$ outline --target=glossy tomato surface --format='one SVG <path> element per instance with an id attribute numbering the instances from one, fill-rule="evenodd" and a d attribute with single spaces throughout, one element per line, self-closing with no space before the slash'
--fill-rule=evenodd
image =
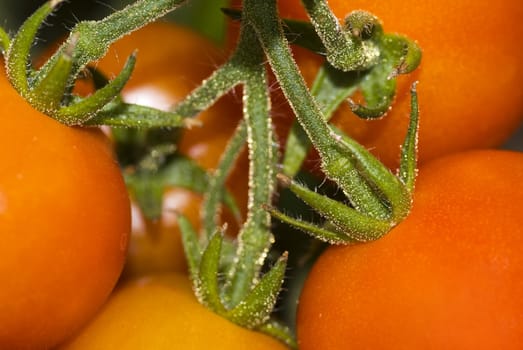
<path id="1" fill-rule="evenodd" d="M 268 336 L 238 326 L 208 310 L 197 302 L 194 296 L 187 275 L 163 275 L 136 280 L 121 287 L 114 294 L 95 319 L 74 339 L 60 349 L 127 349 L 182 349 L 205 350 L 209 349 L 222 350 L 247 349 L 258 350 L 280 350 L 287 349 L 284 345 Z"/>
<path id="2" fill-rule="evenodd" d="M 298 319 L 298 336 L 300 349 L 476 349 L 523 349 L 523 216 L 521 210 L 523 203 L 523 154 L 509 151 L 469 151 L 441 158 L 428 163 L 420 169 L 412 211 L 409 217 L 384 237 L 372 243 L 330 248 L 318 259 L 306 282 L 299 302 Z"/>
<path id="3" fill-rule="evenodd" d="M 352 10 L 363 9 L 377 15 L 382 22 L 386 32 L 403 34 L 418 42 L 424 52 L 421 65 L 412 75 L 400 77 L 396 99 L 388 115 L 380 120 L 368 122 L 359 119 L 351 113 L 347 104 L 343 104 L 334 117 L 335 123 L 370 149 L 386 164 L 395 169 L 399 161 L 399 148 L 406 131 L 409 112 L 409 87 L 413 81 L 419 80 L 420 122 L 419 154 L 422 161 L 455 151 L 500 145 L 515 131 L 523 119 L 523 90 L 520 86 L 523 76 L 523 46 L 519 43 L 523 33 L 521 19 L 523 15 L 523 2 L 519 0 L 502 0 L 494 3 L 474 0 L 438 1 L 430 0 L 421 2 L 416 0 L 395 1 L 363 0 L 329 0 L 328 4 L 341 21 Z M 306 79 L 311 82 L 320 63 L 314 55 L 302 51 L 295 51 L 295 57 Z M 278 2 L 281 17 L 307 19 L 300 0 L 286 0 Z M 291 113 L 289 108 L 282 105 L 278 114 Z"/>
<path id="4" fill-rule="evenodd" d="M 122 67 L 128 55 L 137 49 L 137 62 L 131 79 L 122 92 L 124 99 L 128 102 L 167 110 L 185 97 L 216 69 L 227 58 L 224 52 L 208 40 L 188 29 L 172 23 L 156 22 L 126 36 L 112 45 L 107 55 L 96 64 L 97 68 L 109 76 L 115 75 Z M 184 271 L 186 266 L 174 211 L 188 216 L 194 225 L 198 226 L 201 196 L 180 188 L 166 188 L 162 218 L 156 223 L 148 222 L 138 210 L 134 211 L 133 229 L 124 277 L 140 276 L 146 273 L 172 271 Z M 192 159 L 200 166 L 207 170 L 215 169 L 222 153 L 242 116 L 240 97 L 228 94 L 195 118 L 202 122 L 202 126 L 184 130 L 176 146 L 179 153 Z M 246 210 L 248 165 L 244 154 L 232 172 L 227 188 L 233 193 L 240 208 Z M 227 212 L 223 219 L 230 222 L 231 232 L 235 226 Z M 89 87 L 80 84 L 80 92 L 85 93 L 89 91 Z"/>
<path id="5" fill-rule="evenodd" d="M 68 337 L 90 319 L 104 302 L 113 288 L 122 269 L 131 224 L 129 198 L 109 141 L 98 129 L 67 127 L 36 111 L 20 97 L 6 80 L 2 71 L 0 78 L 0 112 L 3 135 L 0 139 L 0 232 L 2 239 L 0 251 L 0 349 L 39 349 L 50 348 Z"/>

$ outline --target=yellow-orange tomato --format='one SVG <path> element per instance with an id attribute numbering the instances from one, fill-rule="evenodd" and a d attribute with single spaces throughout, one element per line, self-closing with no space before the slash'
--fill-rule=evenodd
<path id="1" fill-rule="evenodd" d="M 283 344 L 266 335 L 242 328 L 208 310 L 198 303 L 193 294 L 190 283 L 187 276 L 169 275 L 149 277 L 133 281 L 117 290 L 95 319 L 73 340 L 61 348 L 69 350 L 92 349 L 154 349 L 231 350 L 235 349 L 270 350 L 280 350 L 287 349 Z"/>
<path id="2" fill-rule="evenodd" d="M 200 84 L 226 58 L 223 52 L 209 41 L 190 30 L 172 23 L 156 22 L 126 36 L 112 45 L 106 56 L 96 63 L 97 68 L 109 76 L 114 76 L 120 70 L 128 55 L 137 50 L 137 62 L 131 79 L 122 92 L 125 101 L 166 110 L 181 100 Z M 166 189 L 163 217 L 156 223 L 145 223 L 140 212 L 136 211 L 134 221 L 143 223 L 134 226 L 124 276 L 129 277 L 168 270 L 173 271 L 184 271 L 186 266 L 177 225 L 174 218 L 173 210 L 189 216 L 194 225 L 198 227 L 199 211 L 202 197 L 180 188 Z M 215 168 L 226 145 L 242 115 L 240 102 L 232 94 L 223 97 L 214 105 L 196 117 L 204 125 L 183 131 L 177 146 L 179 152 L 195 161 L 201 167 L 210 170 Z M 245 155 L 237 163 L 228 182 L 228 188 L 233 194 L 240 208 L 245 210 L 247 206 L 247 184 L 248 168 Z M 91 88 L 81 83 L 78 92 L 85 94 Z M 223 219 L 231 222 L 231 231 L 236 227 L 228 215 Z"/>
<path id="3" fill-rule="evenodd" d="M 523 216 L 521 210 L 523 203 L 523 153 L 485 150 L 459 153 L 434 160 L 420 168 L 411 215 L 381 239 L 371 243 L 342 247 L 331 247 L 319 258 L 307 279 L 300 299 L 298 313 L 298 338 L 300 349 L 385 349 L 392 350 L 443 349 L 480 350 L 503 349 L 523 349 Z"/>
<path id="4" fill-rule="evenodd" d="M 519 44 L 523 35 L 521 20 L 523 13 L 523 2 L 519 0 L 504 0 L 493 2 L 470 0 L 419 1 L 415 0 L 395 1 L 363 0 L 329 0 L 328 4 L 341 21 L 352 10 L 366 10 L 378 16 L 382 22 L 386 32 L 399 33 L 417 41 L 424 53 L 420 67 L 412 74 L 400 77 L 396 99 L 391 110 L 386 117 L 376 121 L 364 121 L 353 115 L 346 103 L 334 115 L 333 122 L 366 146 L 386 164 L 395 168 L 399 161 L 399 148 L 406 131 L 409 112 L 409 87 L 414 80 L 419 80 L 420 119 L 419 154 L 421 162 L 444 154 L 467 149 L 496 146 L 502 144 L 523 120 L 523 90 L 520 86 L 523 76 L 523 45 Z M 300 0 L 277 1 L 281 17 L 308 20 Z M 306 78 L 314 75 L 320 64 L 313 54 L 295 50 L 295 57 Z M 288 107 L 283 107 L 279 113 L 291 113 Z"/>
<path id="5" fill-rule="evenodd" d="M 3 135 L 0 139 L 0 234 L 2 241 L 0 249 L 0 349 L 38 349 L 51 348 L 75 332 L 92 317 L 110 294 L 122 270 L 131 222 L 129 198 L 109 141 L 98 129 L 67 127 L 36 111 L 16 93 L 1 71 L 0 82 L 0 112 Z"/>

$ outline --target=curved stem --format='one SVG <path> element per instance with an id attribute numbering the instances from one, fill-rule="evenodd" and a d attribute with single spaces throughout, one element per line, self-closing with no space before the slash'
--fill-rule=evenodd
<path id="1" fill-rule="evenodd" d="M 70 82 L 74 80 L 80 71 L 90 62 L 95 61 L 104 56 L 111 44 L 125 35 L 163 16 L 183 4 L 187 0 L 140 0 L 109 16 L 99 21 L 87 21 L 81 22 L 76 25 L 67 41 L 61 46 L 53 56 L 39 71 L 33 79 L 37 82 L 47 75 L 47 72 L 52 63 L 66 47 L 70 45 L 72 41 L 76 41 L 73 57 L 74 66 Z"/>
<path id="2" fill-rule="evenodd" d="M 222 154 L 219 164 L 210 179 L 207 191 L 206 192 L 202 206 L 202 224 L 204 236 L 209 240 L 218 225 L 217 220 L 217 215 L 220 204 L 222 200 L 223 190 L 227 177 L 234 164 L 235 161 L 242 148 L 245 145 L 247 137 L 247 129 L 245 123 L 241 122 L 237 128 L 233 136 L 228 143 L 226 148 Z"/>
<path id="3" fill-rule="evenodd" d="M 270 221 L 270 215 L 263 209 L 270 201 L 274 185 L 273 165 L 274 160 L 271 125 L 269 114 L 270 103 L 268 91 L 268 80 L 264 65 L 264 55 L 253 30 L 250 26 L 243 26 L 240 41 L 240 47 L 249 47 L 248 55 L 240 54 L 234 58 L 239 60 L 245 68 L 244 79 L 244 115 L 247 127 L 249 151 L 249 192 L 248 217 L 238 237 L 238 246 L 236 260 L 228 274 L 227 297 L 226 301 L 230 306 L 234 307 L 248 295 L 253 285 L 257 284 L 260 270 L 273 239 L 269 229 Z M 246 52 L 239 49 L 237 53 Z"/>
<path id="4" fill-rule="evenodd" d="M 388 204 L 383 202 L 374 192 L 373 186 L 359 174 L 350 152 L 344 148 L 337 138 L 333 137 L 332 132 L 319 107 L 311 95 L 297 67 L 285 38 L 277 13 L 275 0 L 256 1 L 252 0 L 244 0 L 244 20 L 253 24 L 274 73 L 297 118 L 320 155 L 325 173 L 340 186 L 356 209 L 380 219 L 386 219 L 390 214 Z M 267 14 L 259 17 L 259 13 Z"/>
<path id="5" fill-rule="evenodd" d="M 379 54 L 379 50 L 368 43 L 364 43 L 360 40 L 356 40 L 341 27 L 336 17 L 334 16 L 325 0 L 301 0 L 304 6 L 318 35 L 321 39 L 327 51 L 327 60 L 335 67 L 341 70 L 345 71 L 364 70 L 376 64 Z"/>

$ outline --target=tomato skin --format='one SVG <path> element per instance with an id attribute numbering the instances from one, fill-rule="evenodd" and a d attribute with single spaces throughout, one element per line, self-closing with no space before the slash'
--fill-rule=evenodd
<path id="1" fill-rule="evenodd" d="M 410 106 L 409 87 L 413 81 L 419 80 L 420 121 L 419 156 L 421 162 L 456 151 L 497 146 L 503 143 L 517 128 L 523 120 L 523 90 L 519 87 L 523 76 L 523 46 L 519 44 L 523 31 L 520 19 L 523 15 L 523 2 L 518 0 L 504 0 L 493 3 L 473 0 L 443 1 L 429 1 L 329 0 L 329 6 L 341 21 L 351 10 L 364 9 L 378 16 L 382 22 L 386 32 L 403 34 L 418 42 L 423 51 L 421 66 L 408 76 L 401 76 L 398 81 L 397 97 L 386 117 L 375 121 L 364 121 L 354 115 L 346 103 L 342 104 L 333 118 L 333 122 L 368 148 L 391 168 L 396 168 L 399 162 L 399 148 L 406 132 Z M 294 50 L 294 56 L 309 85 L 322 61 L 309 52 Z M 308 20 L 300 0 L 287 0 L 278 2 L 280 17 Z M 277 114 L 293 114 L 287 105 L 275 106 Z M 237 29 L 233 28 L 229 36 L 235 38 Z M 233 5 L 238 6 L 241 1 L 234 1 Z"/>
<path id="2" fill-rule="evenodd" d="M 113 76 L 121 70 L 126 57 L 134 51 L 138 50 L 136 65 L 131 78 L 122 93 L 124 101 L 166 110 L 184 98 L 217 68 L 226 58 L 224 52 L 209 41 L 189 29 L 171 23 L 155 22 L 123 38 L 112 45 L 106 56 L 97 62 L 96 67 L 108 76 Z M 172 271 L 180 272 L 186 270 L 186 265 L 178 228 L 174 218 L 173 210 L 188 216 L 195 227 L 199 227 L 199 213 L 202 196 L 180 188 L 168 188 L 165 193 L 163 217 L 156 223 L 145 222 L 142 214 L 136 210 L 133 220 L 141 224 L 134 226 L 123 277 L 128 278 L 138 277 L 148 273 Z M 226 95 L 208 109 L 199 114 L 196 118 L 202 122 L 202 127 L 195 127 L 183 131 L 176 146 L 179 153 L 192 159 L 200 166 L 208 170 L 216 168 L 221 155 L 242 116 L 240 99 L 232 95 Z M 247 208 L 248 161 L 245 153 L 237 163 L 228 182 L 228 187 L 235 197 L 241 210 Z M 230 222 L 231 233 L 237 227 L 229 212 L 225 212 L 223 220 Z M 77 92 L 84 94 L 89 93 L 91 87 L 81 83 Z"/>
<path id="3" fill-rule="evenodd" d="M 301 349 L 523 349 L 523 217 L 520 212 L 523 201 L 523 153 L 484 150 L 459 153 L 430 162 L 420 169 L 412 211 L 409 217 L 381 239 L 372 243 L 343 247 L 330 247 L 317 261 L 306 281 L 300 300 L 298 312 L 298 339 Z"/>
<path id="4" fill-rule="evenodd" d="M 0 79 L 0 114 L 3 118 L 2 129 L 4 134 L 0 141 L 0 230 L 2 238 L 0 249 L 0 278 L 3 282 L 0 291 L 0 349 L 35 349 L 50 348 L 69 337 L 91 318 L 110 294 L 123 267 L 130 226 L 130 206 L 126 188 L 109 141 L 98 129 L 67 127 L 34 110 L 13 89 L 2 72 Z"/>
<path id="5" fill-rule="evenodd" d="M 266 335 L 248 330 L 234 324 L 208 310 L 197 302 L 193 294 L 189 280 L 185 275 L 172 275 L 151 276 L 133 281 L 117 290 L 95 319 L 74 339 L 60 349 L 111 349 L 120 348 L 128 350 L 137 349 L 213 349 L 220 350 L 247 349 L 274 350 L 287 349 L 284 345 Z"/>

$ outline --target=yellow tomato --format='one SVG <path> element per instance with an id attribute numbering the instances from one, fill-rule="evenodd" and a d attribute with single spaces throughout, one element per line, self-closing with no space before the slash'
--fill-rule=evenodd
<path id="1" fill-rule="evenodd" d="M 112 297 L 94 320 L 75 338 L 60 348 L 69 350 L 94 349 L 100 350 L 109 349 L 123 349 L 127 350 L 142 349 L 160 350 L 164 349 L 221 350 L 247 349 L 254 350 L 285 350 L 286 346 L 269 336 L 243 328 L 213 313 L 198 303 L 193 294 L 189 280 L 186 276 L 170 274 L 139 279 L 126 284 L 114 293 Z"/>

